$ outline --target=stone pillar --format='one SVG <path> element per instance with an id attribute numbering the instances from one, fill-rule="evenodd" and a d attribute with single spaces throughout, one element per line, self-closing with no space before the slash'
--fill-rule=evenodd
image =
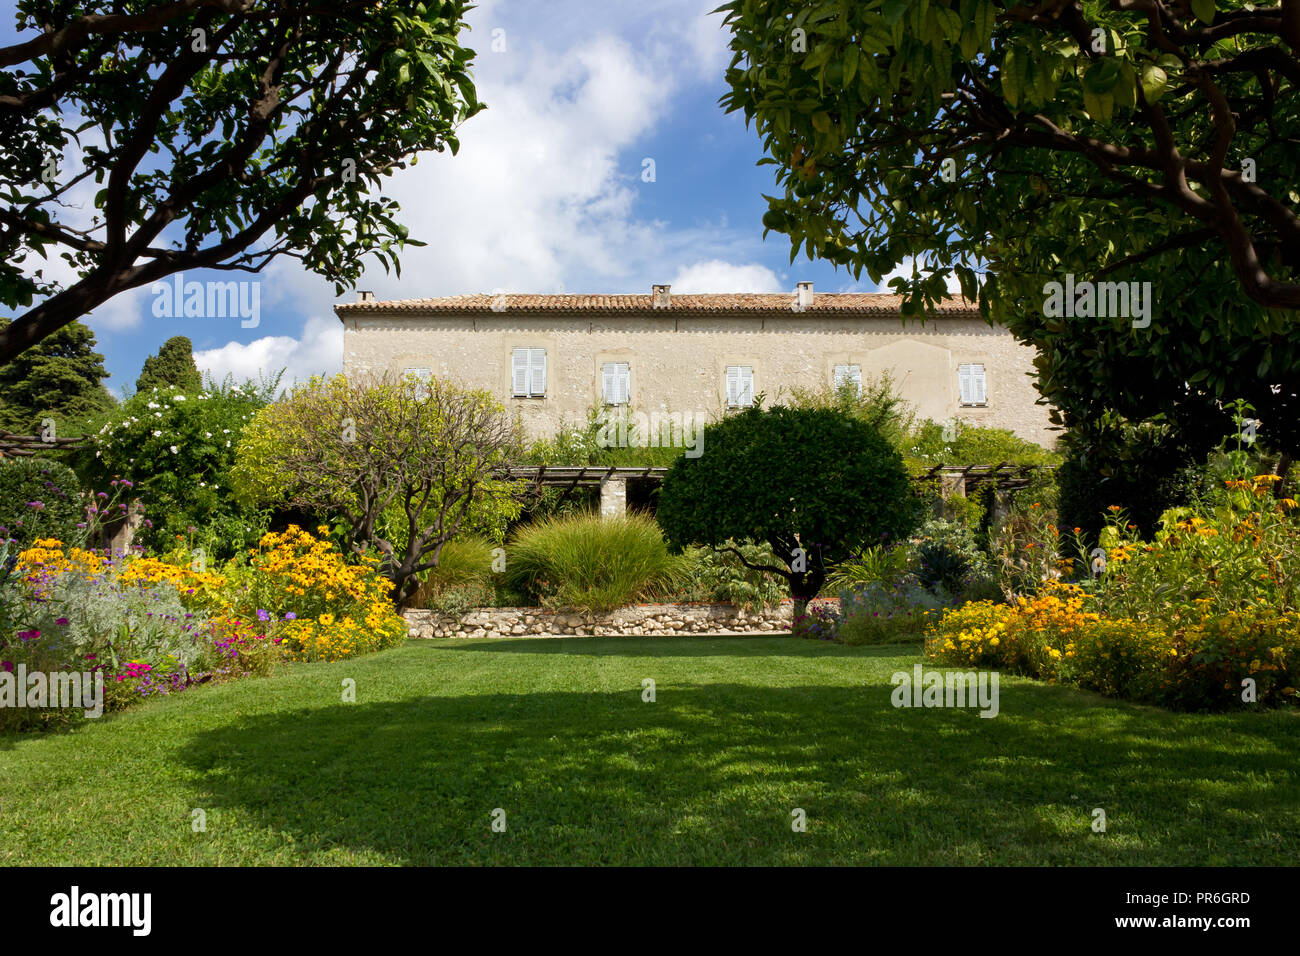
<path id="1" fill-rule="evenodd" d="M 936 518 L 945 518 L 949 516 L 945 503 L 951 497 L 956 496 L 965 497 L 966 493 L 965 480 L 965 474 L 958 472 L 940 472 L 939 477 L 939 498 L 935 503 L 934 510 Z"/>
<path id="2" fill-rule="evenodd" d="M 124 519 L 120 519 L 118 524 L 108 532 L 108 539 L 105 544 L 111 554 L 116 555 L 126 553 L 132 546 L 135 534 L 143 521 L 143 506 L 139 500 L 131 500 L 128 505 L 128 510 Z"/>
<path id="3" fill-rule="evenodd" d="M 600 486 L 600 515 L 605 518 L 622 516 L 626 511 L 627 479 L 619 477 L 609 477 L 602 479 Z"/>

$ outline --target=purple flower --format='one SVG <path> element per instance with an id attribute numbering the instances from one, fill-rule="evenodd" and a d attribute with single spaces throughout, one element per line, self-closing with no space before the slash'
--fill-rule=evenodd
<path id="1" fill-rule="evenodd" d="M 266 622 L 270 620 L 270 616 L 268 612 L 263 609 L 258 608 L 256 612 L 258 619 L 263 622 Z"/>
<path id="2" fill-rule="evenodd" d="M 37 629 L 30 630 L 16 632 L 20 639 L 25 641 L 34 639 L 41 636 L 41 631 Z"/>
<path id="3" fill-rule="evenodd" d="M 12 662 L 7 660 L 5 661 L 0 661 L 0 669 L 3 669 L 4 671 L 12 673 L 14 670 L 14 666 Z"/>
<path id="4" fill-rule="evenodd" d="M 297 615 L 293 612 L 286 612 L 285 616 L 285 620 L 295 620 Z"/>
<path id="5" fill-rule="evenodd" d="M 65 617 L 60 617 L 55 620 L 56 625 L 61 626 L 67 626 L 70 620 Z"/>
<path id="6" fill-rule="evenodd" d="M 31 501 L 27 503 L 27 507 L 32 508 L 36 510 L 44 510 L 45 506 L 42 501 Z"/>

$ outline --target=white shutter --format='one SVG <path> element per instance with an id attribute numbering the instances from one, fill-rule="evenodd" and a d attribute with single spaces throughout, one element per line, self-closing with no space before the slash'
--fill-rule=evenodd
<path id="1" fill-rule="evenodd" d="M 530 349 L 531 356 L 530 367 L 529 395 L 536 397 L 544 396 L 546 392 L 546 354 L 544 349 Z"/>
<path id="2" fill-rule="evenodd" d="M 985 369 L 982 364 L 959 365 L 959 400 L 961 405 L 982 405 L 986 403 L 986 390 Z"/>
<path id="3" fill-rule="evenodd" d="M 610 363 L 605 363 L 602 367 L 602 394 L 604 403 L 608 405 L 619 405 L 618 394 L 618 386 L 616 374 L 617 365 Z"/>
<path id="4" fill-rule="evenodd" d="M 630 365 L 627 363 L 617 363 L 615 366 L 615 375 L 617 400 L 619 404 L 630 404 Z"/>
<path id="5" fill-rule="evenodd" d="M 747 407 L 753 404 L 754 395 L 753 392 L 753 371 L 752 367 L 739 367 L 739 381 L 740 385 L 739 396 L 739 404 L 743 407 Z"/>
<path id="6" fill-rule="evenodd" d="M 726 403 L 728 407 L 736 407 L 739 405 L 740 383 L 740 367 L 730 366 L 726 370 L 726 379 L 725 383 L 726 395 Z"/>
<path id="7" fill-rule="evenodd" d="M 512 351 L 512 395 L 518 397 L 525 397 L 529 394 L 528 389 L 528 374 L 529 350 L 517 348 Z"/>
<path id="8" fill-rule="evenodd" d="M 971 365 L 972 391 L 972 395 L 974 400 L 974 404 L 983 405 L 987 403 L 987 398 L 985 368 L 982 364 Z"/>

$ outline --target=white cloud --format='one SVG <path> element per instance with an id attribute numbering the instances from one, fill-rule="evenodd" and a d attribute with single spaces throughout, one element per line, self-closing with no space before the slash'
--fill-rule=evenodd
<path id="1" fill-rule="evenodd" d="M 221 347 L 194 352 L 194 360 L 200 371 L 208 372 L 219 382 L 229 373 L 238 384 L 250 378 L 255 381 L 273 375 L 281 369 L 286 370 L 280 384 L 286 387 L 296 381 L 304 381 L 313 375 L 341 371 L 343 332 L 341 323 L 333 316 L 327 318 L 317 316 L 308 319 L 299 338 L 288 336 L 268 336 L 246 343 L 232 341 Z"/>
<path id="2" fill-rule="evenodd" d="M 678 293 L 769 293 L 782 291 L 781 282 L 772 270 L 759 264 L 736 265 L 720 260 L 709 260 L 681 268 L 671 281 L 672 291 Z"/>
<path id="3" fill-rule="evenodd" d="M 561 2 L 543 9 L 485 7 L 470 13 L 478 95 L 489 107 L 460 130 L 461 147 L 458 156 L 431 154 L 389 180 L 383 191 L 401 204 L 401 219 L 426 246 L 403 251 L 401 278 L 372 269 L 361 284 L 383 298 L 406 298 L 480 291 L 559 292 L 579 280 L 583 290 L 650 286 L 655 269 L 734 242 L 732 234 L 710 243 L 712 229 L 695 224 L 686 229 L 637 217 L 636 206 L 641 191 L 670 187 L 642 179 L 645 143 L 669 116 L 675 94 L 697 82 L 697 70 L 718 70 L 726 53 L 719 18 L 706 16 L 712 3 L 698 0 L 648 0 L 631 8 L 605 6 L 597 24 L 587 5 Z M 506 28 L 507 51 L 492 52 L 492 30 Z M 651 156 L 662 180 L 673 156 Z M 558 28 L 569 21 L 583 27 Z"/>
<path id="4" fill-rule="evenodd" d="M 912 279 L 915 262 L 913 257 L 907 257 L 892 270 L 881 278 L 877 291 L 890 294 L 893 290 L 889 286 L 890 281 L 895 278 Z M 946 287 L 949 293 L 959 295 L 961 291 L 960 283 L 956 275 L 950 273 L 946 280 Z M 921 277 L 930 275 L 935 270 L 922 267 L 916 270 Z"/>

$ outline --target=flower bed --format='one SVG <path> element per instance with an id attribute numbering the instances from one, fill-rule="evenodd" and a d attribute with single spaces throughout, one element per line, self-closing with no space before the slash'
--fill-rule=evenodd
<path id="1" fill-rule="evenodd" d="M 107 705 L 111 710 L 145 697 L 171 693 L 196 684 L 251 674 L 269 674 L 277 662 L 287 659 L 321 661 L 342 660 L 402 642 L 407 628 L 388 600 L 392 584 L 377 573 L 373 557 L 349 564 L 330 542 L 293 527 L 282 534 L 264 535 L 259 548 L 213 572 L 181 550 L 162 558 L 131 554 L 112 557 L 45 538 L 18 555 L 13 578 L 6 586 L 4 609 L 13 630 L 0 634 L 0 671 L 102 673 Z M 75 711 L 0 708 L 0 727 L 24 727 L 72 718 Z"/>
<path id="2" fill-rule="evenodd" d="M 947 612 L 927 639 L 926 653 L 934 661 L 956 665 L 1000 668 L 1045 680 L 1065 682 L 1110 695 L 1181 709 L 1221 709 L 1234 706 L 1295 704 L 1300 681 L 1300 527 L 1293 499 L 1273 497 L 1276 474 L 1228 477 L 1219 495 L 1198 507 L 1170 510 L 1151 542 L 1131 538 L 1132 525 L 1114 508 L 1094 563 L 1095 577 L 1081 585 L 1047 582 L 1037 595 L 1021 597 L 1010 606 L 978 601 Z"/>

